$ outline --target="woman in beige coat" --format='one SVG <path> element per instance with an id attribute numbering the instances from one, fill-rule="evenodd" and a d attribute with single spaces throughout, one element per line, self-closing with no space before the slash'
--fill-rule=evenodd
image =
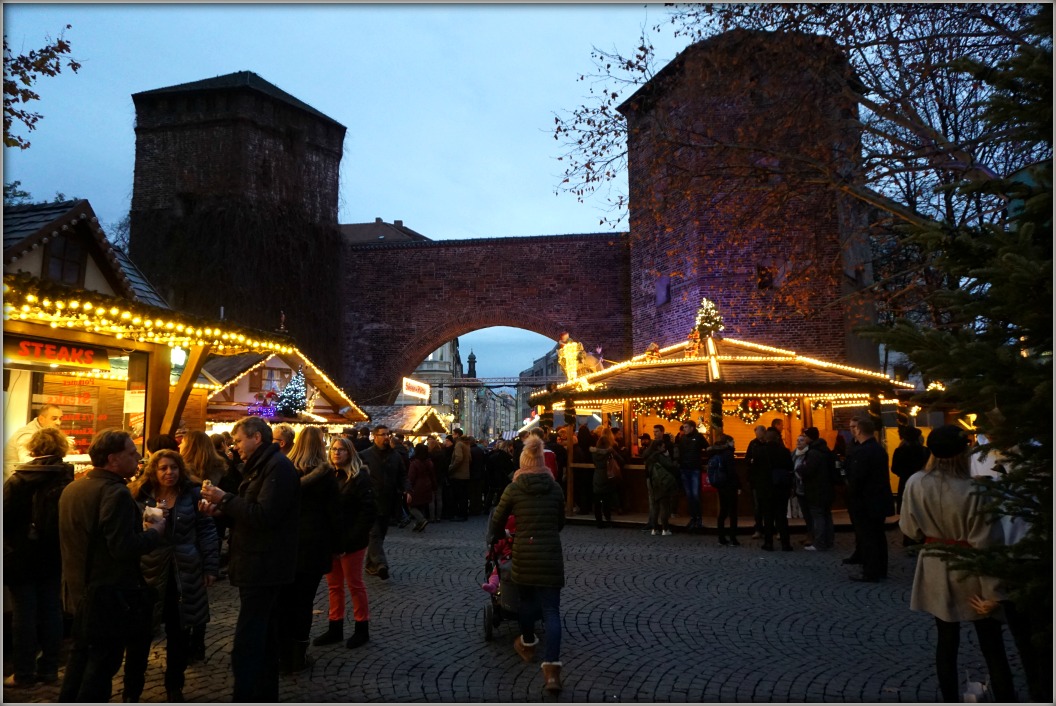
<path id="1" fill-rule="evenodd" d="M 996 579 L 952 570 L 945 559 L 928 546 L 941 544 L 980 547 L 1001 543 L 1000 529 L 988 522 L 983 511 L 983 502 L 971 477 L 967 440 L 959 427 L 948 425 L 933 430 L 928 438 L 927 445 L 932 455 L 925 470 L 915 473 L 906 483 L 899 525 L 905 535 L 925 544 L 918 557 L 910 604 L 911 610 L 927 612 L 934 616 L 937 629 L 936 670 L 943 699 L 948 702 L 961 702 L 957 663 L 961 621 L 969 621 L 974 625 L 980 646 L 990 673 L 990 683 L 996 700 L 1002 702 L 1016 701 L 1016 697 L 1001 632 L 1001 623 L 991 617 L 981 617 L 971 606 L 970 599 L 977 595 L 989 600 L 999 598 Z"/>

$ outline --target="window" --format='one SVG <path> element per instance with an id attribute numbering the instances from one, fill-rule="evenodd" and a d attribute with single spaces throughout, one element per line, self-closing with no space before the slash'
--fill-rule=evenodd
<path id="1" fill-rule="evenodd" d="M 272 391 L 276 393 L 280 392 L 292 378 L 293 371 L 287 368 L 269 368 L 265 367 L 251 371 L 249 378 L 249 392 L 263 392 Z"/>
<path id="2" fill-rule="evenodd" d="M 671 291 L 670 277 L 666 274 L 658 278 L 655 283 L 655 305 L 658 306 L 664 305 L 670 301 Z"/>
<path id="3" fill-rule="evenodd" d="M 62 235 L 48 242 L 45 249 L 44 258 L 44 278 L 57 282 L 83 288 L 87 253 L 82 244 L 67 236 Z"/>

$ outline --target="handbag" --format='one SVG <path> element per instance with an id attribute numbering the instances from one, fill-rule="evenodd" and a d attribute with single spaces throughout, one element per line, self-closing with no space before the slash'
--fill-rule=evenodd
<path id="1" fill-rule="evenodd" d="M 607 476 L 609 480 L 622 479 L 622 470 L 619 462 L 611 452 L 606 460 Z"/>

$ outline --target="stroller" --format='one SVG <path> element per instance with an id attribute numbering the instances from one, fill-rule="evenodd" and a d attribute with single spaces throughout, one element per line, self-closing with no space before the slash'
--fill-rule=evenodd
<path id="1" fill-rule="evenodd" d="M 510 516 L 506 526 L 506 536 L 500 538 L 489 547 L 485 555 L 485 575 L 488 580 L 483 586 L 491 585 L 489 600 L 484 607 L 484 635 L 486 641 L 491 641 L 497 628 L 506 620 L 518 621 L 520 604 L 520 597 L 517 585 L 512 580 L 512 562 L 511 557 L 513 537 L 515 530 L 514 517 Z"/>

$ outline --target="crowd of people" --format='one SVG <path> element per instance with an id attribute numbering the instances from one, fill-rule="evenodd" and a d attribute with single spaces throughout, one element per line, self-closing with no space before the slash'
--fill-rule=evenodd
<path id="1" fill-rule="evenodd" d="M 107 702 L 123 662 L 123 701 L 136 702 L 143 692 L 151 643 L 163 625 L 165 644 L 164 685 L 169 702 L 182 702 L 186 666 L 204 657 L 209 610 L 208 588 L 225 576 L 240 594 L 231 658 L 234 701 L 277 702 L 280 675 L 301 672 L 314 662 L 307 648 L 341 643 L 351 650 L 369 643 L 369 600 L 364 573 L 387 581 L 391 568 L 383 545 L 391 523 L 423 533 L 431 521 L 465 522 L 472 515 L 488 515 L 488 542 L 505 539 L 521 600 L 520 633 L 513 647 L 526 662 L 535 660 L 535 620 L 541 615 L 545 624 L 544 689 L 561 691 L 560 593 L 565 581 L 560 532 L 564 525 L 566 473 L 580 508 L 592 507 L 597 527 L 608 527 L 620 505 L 623 466 L 632 458 L 609 427 L 548 430 L 541 427 L 487 447 L 459 431 L 415 444 L 381 425 L 328 436 L 320 427 L 293 428 L 254 417 L 239 419 L 229 434 L 188 433 L 178 440 L 164 434 L 147 439 L 145 460 L 127 431 L 102 430 L 87 449 L 92 468 L 75 479 L 68 441 L 42 409 L 45 421 L 19 442 L 19 458 L 4 486 L 5 581 L 13 604 L 13 669 L 5 687 L 57 681 L 64 612 L 73 616 L 72 642 L 59 700 Z M 906 430 L 893 458 L 905 545 L 922 544 L 910 607 L 934 614 L 938 633 L 936 661 L 943 698 L 954 701 L 960 621 L 974 623 L 998 699 L 1014 696 L 997 617 L 1004 617 L 1016 634 L 1033 692 L 1040 665 L 1026 640 L 1023 612 L 1003 598 L 1002 587 L 982 576 L 966 582 L 927 549 L 935 542 L 979 547 L 1001 541 L 972 491 L 966 446 L 954 427 L 942 427 L 927 437 Z M 832 549 L 834 486 L 842 483 L 855 538 L 855 552 L 842 563 L 862 565 L 854 581 L 883 581 L 889 565 L 885 522 L 896 510 L 888 473 L 888 459 L 870 419 L 852 418 L 850 444 L 841 435 L 832 450 L 814 427 L 804 429 L 792 450 L 785 447 L 779 418 L 770 427 L 758 426 L 744 454 L 755 516 L 754 535 L 766 550 L 792 550 L 787 519 L 790 500 L 798 504 L 806 524 L 808 551 Z M 639 441 L 649 503 L 648 532 L 670 537 L 672 511 L 681 492 L 687 498 L 688 530 L 701 529 L 700 491 L 703 475 L 718 494 L 718 543 L 738 546 L 738 477 L 733 437 L 720 433 L 710 445 L 690 421 L 673 437 L 659 424 Z M 312 640 L 314 599 L 324 578 L 328 599 L 327 628 Z M 354 628 L 346 640 L 346 587 Z M 483 588 L 496 591 L 497 574 Z"/>

